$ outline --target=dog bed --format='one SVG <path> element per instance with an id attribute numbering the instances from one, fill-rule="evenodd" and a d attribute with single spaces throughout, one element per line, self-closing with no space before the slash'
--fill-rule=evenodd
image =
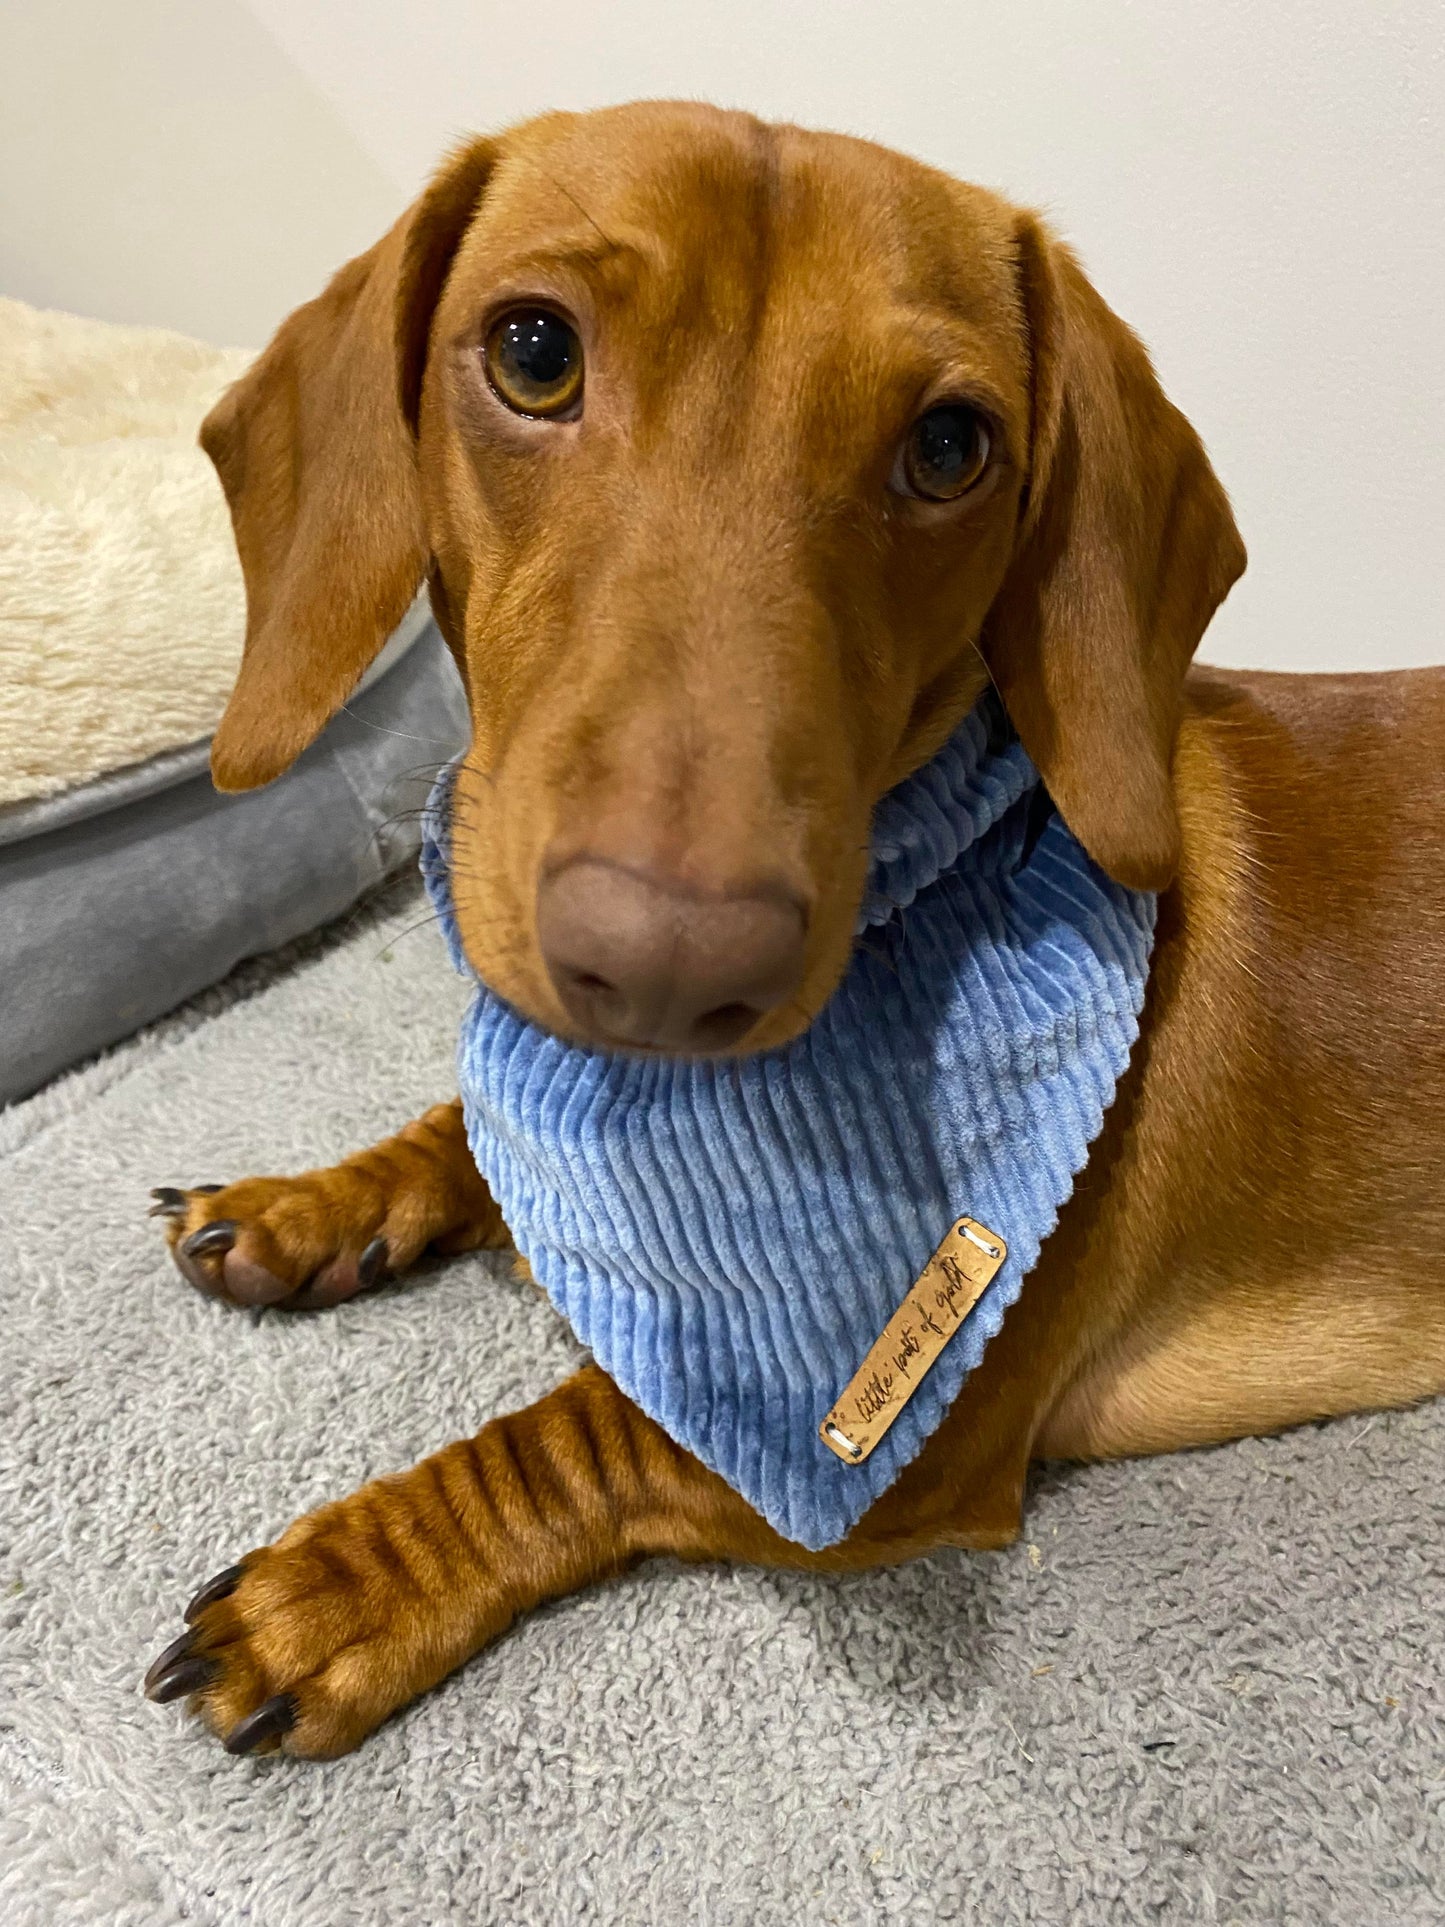
<path id="1" fill-rule="evenodd" d="M 219 797 L 207 777 L 208 741 L 236 675 L 244 626 L 244 595 L 223 496 L 195 435 L 205 410 L 250 358 L 156 330 L 117 327 L 0 300 L 0 1103 L 13 1099 L 223 976 L 241 958 L 275 946 L 337 915 L 414 854 L 427 775 L 466 741 L 464 698 L 444 647 L 421 607 L 414 609 L 343 713 L 286 778 L 254 796 Z"/>

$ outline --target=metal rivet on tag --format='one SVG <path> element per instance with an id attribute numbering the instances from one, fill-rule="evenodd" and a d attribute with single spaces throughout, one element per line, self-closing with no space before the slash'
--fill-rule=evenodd
<path id="1" fill-rule="evenodd" d="M 956 1227 L 957 1232 L 968 1240 L 992 1259 L 1001 1259 L 1004 1253 L 996 1244 L 983 1238 L 972 1228 L 967 1220 L 962 1220 Z"/>
<path id="2" fill-rule="evenodd" d="M 829 1443 L 842 1454 L 855 1461 L 861 1458 L 863 1449 L 850 1439 L 835 1425 L 825 1421 L 823 1432 Z"/>

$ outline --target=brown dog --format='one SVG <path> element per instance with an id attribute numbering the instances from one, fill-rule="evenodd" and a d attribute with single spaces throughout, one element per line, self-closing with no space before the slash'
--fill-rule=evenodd
<path id="1" fill-rule="evenodd" d="M 458 151 L 396 228 L 290 320 L 202 431 L 229 495 L 250 601 L 245 663 L 212 752 L 217 784 L 242 789 L 280 774 L 343 701 L 424 578 L 468 690 L 474 727 L 454 830 L 454 887 L 466 948 L 479 973 L 532 1019 L 580 1040 L 637 1049 L 754 1051 L 796 1036 L 826 1000 L 848 961 L 874 803 L 939 747 L 991 677 L 1070 828 L 1115 879 L 1163 892 L 1143 1033 L 1078 1188 L 1007 1323 L 928 1446 L 843 1543 L 815 1555 L 783 1539 L 590 1367 L 536 1405 L 307 1517 L 204 1588 L 147 1682 L 157 1700 L 188 1694 L 230 1749 L 336 1755 L 495 1637 L 522 1611 L 657 1554 L 841 1569 L 1015 1538 L 1029 1459 L 1163 1451 L 1430 1395 L 1445 1386 L 1445 672 L 1322 678 L 1186 674 L 1203 629 L 1245 562 L 1223 489 L 1136 340 L 1032 215 L 881 148 L 694 107 L 658 104 L 542 120 Z M 213 1295 L 244 1303 L 329 1304 L 422 1253 L 506 1242 L 452 1103 L 334 1170 L 159 1196 L 182 1270 Z"/>

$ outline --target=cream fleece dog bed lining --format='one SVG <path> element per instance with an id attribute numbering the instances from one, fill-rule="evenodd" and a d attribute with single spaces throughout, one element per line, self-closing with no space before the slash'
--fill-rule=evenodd
<path id="1" fill-rule="evenodd" d="M 217 349 L 167 331 L 122 327 L 0 300 L 0 804 L 54 793 L 210 736 L 234 680 L 244 629 L 244 594 L 223 496 L 211 466 L 195 442 L 199 423 L 214 400 L 249 365 L 249 352 Z"/>

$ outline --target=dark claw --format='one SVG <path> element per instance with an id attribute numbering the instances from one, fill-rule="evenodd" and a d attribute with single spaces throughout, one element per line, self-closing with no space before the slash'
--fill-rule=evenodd
<path id="1" fill-rule="evenodd" d="M 218 1573 L 198 1591 L 185 1608 L 183 1616 L 188 1625 L 192 1624 L 207 1607 L 230 1596 L 236 1589 L 244 1572 L 244 1563 L 237 1563 Z"/>
<path id="2" fill-rule="evenodd" d="M 357 1264 L 357 1277 L 362 1288 L 366 1289 L 375 1285 L 385 1274 L 388 1266 L 389 1254 L 387 1243 L 384 1237 L 377 1237 L 368 1244 L 362 1252 Z"/>
<path id="3" fill-rule="evenodd" d="M 209 1183 L 191 1187 L 196 1195 L 214 1195 L 226 1187 L 219 1183 Z"/>
<path id="4" fill-rule="evenodd" d="M 156 1659 L 147 1671 L 143 1684 L 143 1689 L 149 1697 L 153 1688 L 166 1673 L 179 1662 L 189 1658 L 196 1634 L 188 1630 L 171 1642 Z"/>
<path id="5" fill-rule="evenodd" d="M 238 1221 L 222 1219 L 207 1224 L 183 1241 L 180 1247 L 181 1252 L 188 1257 L 195 1258 L 228 1251 L 234 1244 L 239 1228 Z"/>
<path id="6" fill-rule="evenodd" d="M 198 1656 L 183 1661 L 169 1671 L 156 1677 L 147 1688 L 147 1695 L 154 1703 L 165 1704 L 200 1691 L 213 1682 L 219 1670 L 218 1662 L 210 1657 Z"/>
<path id="7" fill-rule="evenodd" d="M 226 1751 L 234 1755 L 246 1754 L 265 1742 L 279 1737 L 289 1731 L 295 1724 L 299 1709 L 294 1696 L 287 1693 L 271 1697 L 237 1725 L 223 1742 Z"/>
<path id="8" fill-rule="evenodd" d="M 183 1217 L 187 1209 L 186 1193 L 176 1188 L 167 1186 L 153 1188 L 150 1194 L 156 1201 L 150 1209 L 148 1215 L 152 1217 Z"/>

